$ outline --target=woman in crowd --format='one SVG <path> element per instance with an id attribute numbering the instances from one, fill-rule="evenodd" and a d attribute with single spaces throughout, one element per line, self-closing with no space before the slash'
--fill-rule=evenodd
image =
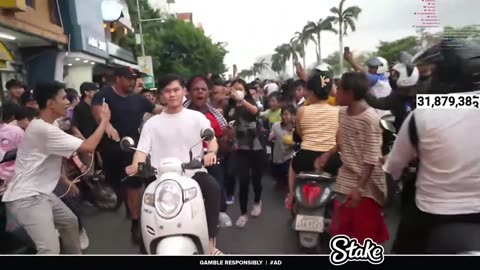
<path id="1" fill-rule="evenodd" d="M 261 136 L 261 124 L 258 119 L 259 111 L 257 106 L 249 91 L 249 88 L 244 80 L 238 79 L 232 82 L 231 98 L 225 112 L 228 121 L 235 120 L 234 127 L 236 138 L 235 152 L 231 158 L 230 162 L 236 165 L 234 169 L 240 180 L 240 205 L 241 215 L 236 222 L 236 226 L 241 228 L 245 227 L 248 220 L 247 210 L 250 182 L 252 182 L 254 193 L 254 205 L 251 214 L 254 218 L 260 216 L 261 212 L 262 179 L 263 169 L 266 163 L 265 143 Z"/>
<path id="2" fill-rule="evenodd" d="M 217 111 L 218 110 L 209 104 L 209 93 L 213 87 L 212 83 L 208 78 L 201 76 L 195 76 L 187 82 L 186 87 L 190 97 L 190 99 L 184 103 L 184 107 L 204 113 L 211 123 L 211 125 L 215 132 L 219 145 L 219 150 L 218 157 L 221 161 L 225 153 L 225 142 L 228 142 L 229 138 L 228 132 L 223 132 L 228 130 L 226 121 L 222 114 Z M 222 191 L 220 215 L 219 217 L 220 225 L 224 227 L 228 227 L 232 226 L 232 221 L 226 213 L 227 207 L 224 189 L 224 171 L 222 165 L 218 164 L 208 168 L 209 173 L 218 181 Z"/>
<path id="3" fill-rule="evenodd" d="M 296 131 L 301 139 L 300 149 L 292 161 L 292 168 L 295 173 L 315 171 L 314 163 L 316 159 L 336 145 L 336 138 L 338 127 L 339 108 L 329 104 L 328 101 L 331 91 L 335 92 L 335 84 L 330 72 L 326 71 L 315 70 L 307 81 L 305 94 L 309 104 L 300 108 L 298 111 L 296 121 Z M 336 173 L 341 164 L 339 155 L 331 158 L 325 169 L 326 172 L 337 175 Z M 287 206 L 290 207 L 293 201 L 293 194 L 295 177 L 289 175 L 289 188 L 290 192 L 287 198 Z"/>

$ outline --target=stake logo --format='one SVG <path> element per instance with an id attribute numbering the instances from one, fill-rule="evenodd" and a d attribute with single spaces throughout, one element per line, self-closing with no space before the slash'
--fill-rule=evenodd
<path id="1" fill-rule="evenodd" d="M 340 266 L 345 264 L 350 261 L 364 261 L 376 265 L 383 263 L 384 259 L 384 246 L 379 245 L 369 238 L 364 240 L 363 245 L 359 243 L 357 239 L 352 239 L 345 235 L 337 235 L 330 240 L 330 247 L 331 251 L 330 256 L 330 262 L 335 266 Z"/>

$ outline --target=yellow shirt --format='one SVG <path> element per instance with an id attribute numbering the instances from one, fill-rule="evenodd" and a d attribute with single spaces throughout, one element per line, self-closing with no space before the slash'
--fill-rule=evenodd
<path id="1" fill-rule="evenodd" d="M 321 152 L 327 152 L 336 145 L 336 138 L 339 122 L 339 107 L 328 105 L 330 104 L 314 104 L 304 107 L 304 113 L 299 122 L 302 135 L 302 140 L 301 149 L 310 151 Z"/>
<path id="2" fill-rule="evenodd" d="M 336 106 L 337 105 L 336 102 L 336 97 L 330 96 L 328 98 L 328 104 L 332 106 Z M 311 102 L 307 99 L 304 104 L 306 105 L 304 106 L 308 106 L 310 103 Z"/>
<path id="3" fill-rule="evenodd" d="M 275 124 L 273 123 L 281 122 L 282 121 L 281 116 L 281 109 L 273 110 L 269 109 L 267 110 L 261 114 L 263 118 L 264 117 L 267 118 L 270 124 Z"/>

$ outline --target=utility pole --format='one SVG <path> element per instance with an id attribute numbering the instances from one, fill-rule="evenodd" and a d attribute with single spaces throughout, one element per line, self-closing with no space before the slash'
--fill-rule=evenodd
<path id="1" fill-rule="evenodd" d="M 140 36 L 141 42 L 142 56 L 145 57 L 146 55 L 144 39 L 143 30 L 142 21 L 140 5 L 140 0 L 136 0 L 137 5 L 137 9 L 139 24 Z"/>
<path id="2" fill-rule="evenodd" d="M 142 56 L 145 57 L 146 55 L 145 43 L 144 39 L 143 28 L 143 22 L 160 21 L 162 22 L 166 20 L 163 18 L 143 19 L 142 20 L 141 13 L 140 4 L 140 0 L 136 0 L 137 8 L 138 19 L 139 21 L 140 39 L 142 52 Z M 175 3 L 175 1 L 171 0 L 168 1 L 169 8 L 171 3 Z M 146 0 L 142 0 L 144 1 Z"/>

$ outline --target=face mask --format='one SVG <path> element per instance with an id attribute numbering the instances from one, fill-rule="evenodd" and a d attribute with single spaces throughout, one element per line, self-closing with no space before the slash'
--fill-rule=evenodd
<path id="1" fill-rule="evenodd" d="M 236 91 L 237 95 L 240 100 L 243 100 L 245 97 L 245 92 L 243 91 Z"/>

